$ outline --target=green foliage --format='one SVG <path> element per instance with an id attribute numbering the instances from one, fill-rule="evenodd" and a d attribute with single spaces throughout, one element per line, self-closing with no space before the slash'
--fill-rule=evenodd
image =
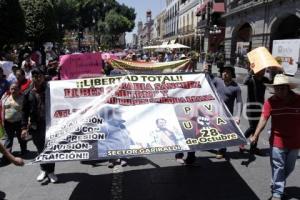
<path id="1" fill-rule="evenodd" d="M 77 27 L 78 22 L 77 19 L 77 15 L 76 4 L 77 0 L 54 0 L 52 1 L 54 13 L 57 20 L 57 25 L 58 23 L 61 27 L 62 23 L 64 25 L 63 28 L 66 29 L 76 29 Z"/>
<path id="2" fill-rule="evenodd" d="M 130 31 L 130 27 L 132 26 L 131 22 L 127 18 L 122 15 L 118 13 L 114 10 L 112 10 L 106 15 L 105 19 L 106 27 L 110 34 L 114 34 L 115 35 L 126 32 L 126 31 Z"/>
<path id="3" fill-rule="evenodd" d="M 0 0 L 0 22 L 1 26 L 0 31 L 0 47 L 1 49 L 4 45 L 8 45 L 15 44 L 19 42 L 23 41 L 24 37 L 25 23 L 24 16 L 20 5 L 18 0 Z"/>
<path id="4" fill-rule="evenodd" d="M 26 24 L 26 28 L 25 31 L 27 40 L 35 43 L 38 44 L 49 41 L 56 41 L 59 37 L 56 25 L 57 20 L 55 16 L 54 10 L 52 4 L 47 0 L 20 0 L 20 2 L 24 11 L 25 20 Z"/>

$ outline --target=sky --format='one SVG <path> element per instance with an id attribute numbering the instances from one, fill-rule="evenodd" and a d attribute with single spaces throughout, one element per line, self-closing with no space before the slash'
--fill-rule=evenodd
<path id="1" fill-rule="evenodd" d="M 126 42 L 129 43 L 132 41 L 132 34 L 137 32 L 137 25 L 138 21 L 142 21 L 144 24 L 146 20 L 146 11 L 150 9 L 152 12 L 152 19 L 154 19 L 165 7 L 165 0 L 116 0 L 121 4 L 123 3 L 129 7 L 133 7 L 135 10 L 137 15 L 136 16 L 135 26 L 134 30 L 130 33 L 126 33 Z"/>

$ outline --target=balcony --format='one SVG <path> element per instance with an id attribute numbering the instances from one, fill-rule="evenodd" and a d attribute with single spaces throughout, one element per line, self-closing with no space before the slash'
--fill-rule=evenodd
<path id="1" fill-rule="evenodd" d="M 192 26 L 193 25 L 188 25 L 186 26 L 185 26 L 181 28 L 178 30 L 178 34 L 183 35 L 188 34 L 194 32 L 194 30 Z"/>
<path id="2" fill-rule="evenodd" d="M 258 1 L 256 0 L 235 0 L 230 3 L 229 4 L 229 9 L 233 9 L 238 7 L 244 4 L 246 4 L 253 1 L 256 2 Z"/>
<path id="3" fill-rule="evenodd" d="M 197 23 L 197 27 L 198 29 L 205 28 L 208 26 L 208 21 L 206 18 L 205 20 L 201 20 Z"/>

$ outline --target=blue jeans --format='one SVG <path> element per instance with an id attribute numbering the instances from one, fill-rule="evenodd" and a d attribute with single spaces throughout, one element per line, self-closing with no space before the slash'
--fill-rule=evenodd
<path id="1" fill-rule="evenodd" d="M 282 149 L 276 147 L 272 147 L 270 150 L 270 158 L 272 173 L 272 187 L 271 185 L 272 191 L 272 196 L 281 198 L 283 195 L 286 182 L 286 180 L 290 174 L 294 169 L 297 158 L 299 151 L 299 149 L 292 149 L 292 150 L 284 148 Z"/>

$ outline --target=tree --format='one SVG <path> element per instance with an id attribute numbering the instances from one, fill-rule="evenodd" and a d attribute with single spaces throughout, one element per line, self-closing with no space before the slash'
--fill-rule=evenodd
<path id="1" fill-rule="evenodd" d="M 47 0 L 20 0 L 20 2 L 24 12 L 26 27 L 25 32 L 27 41 L 30 41 L 35 43 L 35 45 L 39 45 L 45 42 L 50 41 L 56 41 L 59 37 L 56 24 L 57 20 L 55 16 L 53 7 L 51 3 Z"/>
<path id="2" fill-rule="evenodd" d="M 54 0 L 52 1 L 54 13 L 57 20 L 57 25 L 64 25 L 64 28 L 67 29 L 72 29 L 77 28 L 77 22 L 78 24 L 77 18 L 78 14 L 76 8 L 76 0 Z"/>
<path id="3" fill-rule="evenodd" d="M 0 31 L 0 46 L 1 50 L 5 45 L 17 44 L 16 43 L 23 41 L 25 33 L 24 31 L 25 29 L 25 22 L 23 13 L 20 5 L 18 0 L 0 0 L 0 22 L 1 26 Z"/>
<path id="4" fill-rule="evenodd" d="M 130 8 L 123 4 L 121 6 L 116 0 L 78 0 L 76 6 L 79 17 L 78 22 L 78 28 L 81 32 L 85 27 L 90 29 L 95 28 L 97 37 L 97 41 L 103 43 L 105 39 L 109 44 L 110 42 L 110 46 L 114 44 L 120 34 L 131 31 L 134 27 L 134 23 L 136 16 L 134 8 Z M 107 38 L 111 39 L 107 41 Z"/>
<path id="5" fill-rule="evenodd" d="M 113 48 L 116 40 L 117 42 L 118 40 L 118 39 L 121 34 L 131 30 L 134 26 L 130 20 L 124 16 L 118 13 L 117 12 L 116 10 L 112 10 L 106 15 L 105 20 L 107 32 L 111 35 L 111 44 Z"/>

